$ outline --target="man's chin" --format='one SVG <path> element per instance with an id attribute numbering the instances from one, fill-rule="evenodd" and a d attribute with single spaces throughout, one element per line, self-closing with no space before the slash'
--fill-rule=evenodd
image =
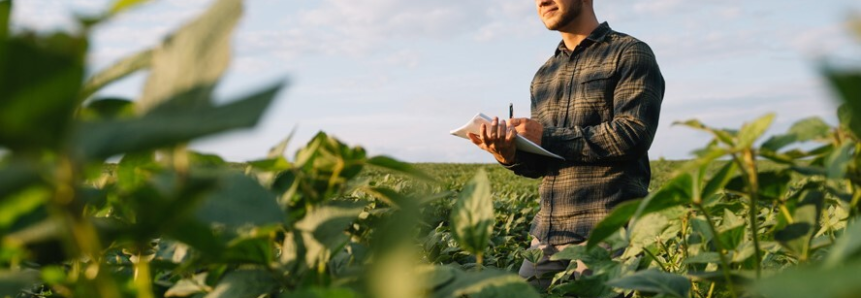
<path id="1" fill-rule="evenodd" d="M 548 30 L 558 30 L 559 27 L 560 29 L 560 24 L 559 20 L 555 19 L 550 19 L 552 20 L 545 21 L 543 22 L 545 26 Z"/>
<path id="2" fill-rule="evenodd" d="M 565 26 L 572 21 L 568 19 L 567 23 L 563 18 L 555 17 L 557 18 L 552 18 L 547 20 L 543 22 L 545 26 L 548 30 L 557 31 Z"/>

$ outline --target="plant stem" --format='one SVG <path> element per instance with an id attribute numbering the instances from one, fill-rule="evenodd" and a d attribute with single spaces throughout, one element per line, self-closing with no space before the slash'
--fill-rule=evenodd
<path id="1" fill-rule="evenodd" d="M 701 204 L 694 204 L 705 216 L 708 224 L 713 236 L 712 240 L 717 248 L 722 265 L 722 269 L 725 280 L 731 293 L 733 298 L 737 298 L 737 295 L 734 289 L 734 286 L 730 276 L 730 271 L 729 263 L 727 259 L 721 242 L 718 235 L 717 230 L 712 219 L 710 215 L 706 210 Z"/>
<path id="2" fill-rule="evenodd" d="M 480 252 L 476 254 L 476 265 L 477 271 L 481 271 L 482 270 L 483 254 Z"/>
<path id="3" fill-rule="evenodd" d="M 137 298 L 154 298 L 152 290 L 152 281 L 151 283 L 152 276 L 150 270 L 150 266 L 149 261 L 146 256 L 138 252 L 137 257 L 138 261 L 133 265 L 135 265 L 134 272 L 134 283 L 137 290 Z"/>
<path id="4" fill-rule="evenodd" d="M 794 222 L 794 220 L 787 207 L 785 203 L 781 203 L 779 207 L 781 213 L 785 218 L 789 224 L 795 223 Z"/>
<path id="5" fill-rule="evenodd" d="M 682 254 L 684 259 L 688 259 L 688 249 L 689 245 L 687 240 L 688 234 L 687 236 L 687 231 L 691 213 L 689 210 L 682 219 L 681 239 L 682 241 L 681 246 L 682 244 Z"/>
<path id="6" fill-rule="evenodd" d="M 657 256 L 649 250 L 647 248 L 643 247 L 643 251 L 651 257 L 661 268 L 663 270 L 666 272 L 670 272 L 669 268 L 657 258 Z"/>
<path id="7" fill-rule="evenodd" d="M 715 284 L 716 283 L 712 282 L 710 287 L 706 298 L 711 298 L 714 291 L 715 285 Z"/>
<path id="8" fill-rule="evenodd" d="M 82 166 L 68 156 L 62 156 L 54 175 L 56 185 L 51 203 L 51 213 L 55 220 L 62 223 L 68 227 L 65 250 L 68 256 L 75 258 L 85 256 L 89 258 L 89 264 L 81 264 L 76 261 L 83 272 L 83 276 L 76 276 L 76 280 L 83 277 L 85 283 L 93 287 L 94 292 L 100 297 L 121 297 L 120 291 L 115 282 L 102 268 L 101 260 L 102 248 L 98 233 L 84 213 L 84 204 L 77 198 L 78 188 L 81 183 Z"/>
<path id="9" fill-rule="evenodd" d="M 756 277 L 758 280 L 761 276 L 761 266 L 762 258 L 758 236 L 758 220 L 757 222 L 758 209 L 757 205 L 758 199 L 758 175 L 755 157 L 753 149 L 748 148 L 743 151 L 743 156 L 744 160 L 742 165 L 744 170 L 742 172 L 745 177 L 747 182 L 750 201 L 749 212 L 751 232 L 755 253 L 755 265 Z"/>

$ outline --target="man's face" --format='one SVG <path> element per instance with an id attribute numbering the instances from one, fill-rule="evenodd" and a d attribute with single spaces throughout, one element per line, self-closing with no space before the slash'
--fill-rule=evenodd
<path id="1" fill-rule="evenodd" d="M 583 4 L 583 0 L 535 0 L 539 16 L 545 25 L 550 30 L 558 30 L 566 26 L 571 23 L 581 15 Z"/>

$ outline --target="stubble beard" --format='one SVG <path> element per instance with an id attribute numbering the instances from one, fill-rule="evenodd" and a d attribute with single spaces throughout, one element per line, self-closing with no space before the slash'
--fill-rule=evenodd
<path id="1" fill-rule="evenodd" d="M 581 15 L 582 11 L 582 0 L 578 1 L 575 1 L 574 5 L 571 6 L 570 9 L 564 11 L 555 21 L 552 18 L 550 23 L 545 22 L 545 26 L 546 26 L 548 30 L 558 30 L 563 28 L 567 26 L 571 23 L 575 21 Z"/>

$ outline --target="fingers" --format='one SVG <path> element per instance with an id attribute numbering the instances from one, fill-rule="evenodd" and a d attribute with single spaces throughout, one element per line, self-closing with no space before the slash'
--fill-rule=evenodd
<path id="1" fill-rule="evenodd" d="M 485 143 L 486 144 L 490 137 L 489 137 L 488 133 L 488 129 L 486 124 L 482 124 L 480 128 L 480 133 L 481 141 L 482 139 Z"/>
<path id="2" fill-rule="evenodd" d="M 469 133 L 468 137 L 474 144 L 487 151 L 496 155 L 507 152 L 511 153 L 514 149 L 514 141 L 518 133 L 517 129 L 519 125 L 525 125 L 523 120 L 516 121 L 506 120 L 495 118 L 488 124 L 482 124 L 479 129 L 479 134 Z"/>
<path id="3" fill-rule="evenodd" d="M 510 143 L 514 141 L 517 135 L 517 131 L 515 127 L 516 126 L 509 126 L 505 137 L 505 141 L 508 143 Z"/>
<path id="4" fill-rule="evenodd" d="M 479 136 L 475 134 L 471 133 L 468 133 L 468 137 L 475 145 L 479 145 L 483 144 L 483 143 Z"/>
<path id="5" fill-rule="evenodd" d="M 508 128 L 505 120 L 502 120 L 501 122 L 500 120 L 497 128 L 498 138 L 500 140 L 504 140 L 506 136 Z"/>
<path id="6" fill-rule="evenodd" d="M 497 135 L 499 122 L 497 117 L 494 117 L 489 128 L 490 130 L 489 134 L 490 138 L 489 141 L 493 142 L 496 141 L 498 134 Z"/>

